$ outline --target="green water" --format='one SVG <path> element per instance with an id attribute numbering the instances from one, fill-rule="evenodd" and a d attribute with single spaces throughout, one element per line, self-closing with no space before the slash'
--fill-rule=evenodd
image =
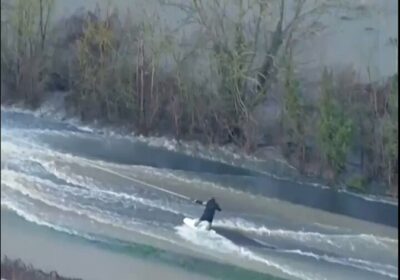
<path id="1" fill-rule="evenodd" d="M 231 265 L 219 263 L 199 258 L 171 252 L 146 245 L 135 243 L 131 243 L 102 236 L 95 236 L 91 235 L 91 239 L 58 231 L 26 221 L 14 213 L 3 209 L 1 210 L 2 222 L 2 226 L 9 226 L 16 227 L 17 229 L 27 233 L 32 232 L 38 233 L 47 238 L 55 238 L 64 244 L 72 243 L 85 245 L 89 244 L 103 250 L 111 251 L 118 254 L 122 254 L 128 257 L 137 258 L 155 263 L 159 262 L 170 266 L 182 268 L 187 271 L 217 279 L 226 280 L 240 280 L 245 279 L 262 280 L 282 280 L 284 279 L 273 276 L 241 268 Z"/>

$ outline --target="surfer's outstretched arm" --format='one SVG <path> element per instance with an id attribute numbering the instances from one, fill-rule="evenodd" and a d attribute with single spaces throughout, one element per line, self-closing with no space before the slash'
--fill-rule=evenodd
<path id="1" fill-rule="evenodd" d="M 194 202 L 201 205 L 205 205 L 207 203 L 200 200 L 196 200 L 198 199 L 194 200 Z"/>

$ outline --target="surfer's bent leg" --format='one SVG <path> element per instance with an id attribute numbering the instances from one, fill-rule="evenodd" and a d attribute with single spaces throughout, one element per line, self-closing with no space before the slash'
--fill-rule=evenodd
<path id="1" fill-rule="evenodd" d="M 211 223 L 207 221 L 206 222 L 206 230 L 210 230 L 211 228 Z"/>

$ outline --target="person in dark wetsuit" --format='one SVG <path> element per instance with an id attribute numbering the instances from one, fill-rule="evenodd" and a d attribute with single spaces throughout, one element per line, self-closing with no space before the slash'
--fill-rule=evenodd
<path id="1" fill-rule="evenodd" d="M 207 230 L 210 230 L 211 226 L 215 213 L 215 211 L 221 211 L 221 209 L 217 202 L 216 202 L 215 198 L 212 197 L 211 199 L 206 202 L 205 202 L 198 200 L 193 201 L 198 204 L 205 205 L 205 209 L 201 217 L 196 221 L 195 226 L 198 226 L 200 222 L 203 222 L 207 224 L 206 227 Z"/>

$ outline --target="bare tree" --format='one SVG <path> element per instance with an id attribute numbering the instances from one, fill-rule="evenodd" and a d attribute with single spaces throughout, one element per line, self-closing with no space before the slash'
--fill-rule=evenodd
<path id="1" fill-rule="evenodd" d="M 45 46 L 45 44 L 48 28 L 51 13 L 54 6 L 54 0 L 39 0 L 39 28 L 40 36 L 41 42 L 40 40 L 41 49 L 44 50 Z"/>

